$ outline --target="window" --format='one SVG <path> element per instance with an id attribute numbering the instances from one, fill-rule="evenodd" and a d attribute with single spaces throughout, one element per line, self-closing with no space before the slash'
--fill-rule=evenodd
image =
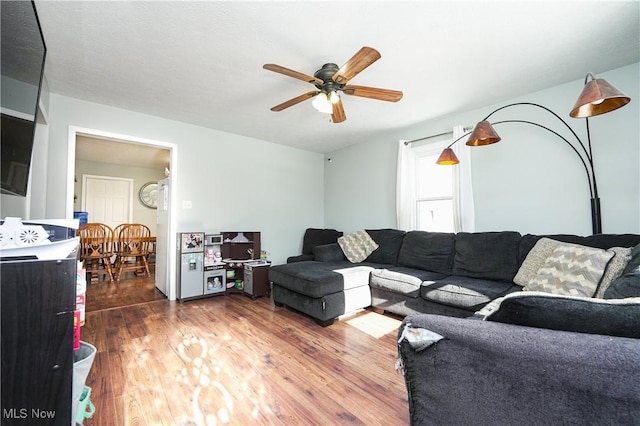
<path id="1" fill-rule="evenodd" d="M 415 185 L 416 191 L 415 201 L 416 217 L 416 229 L 434 232 L 454 232 L 453 185 L 453 167 L 440 166 L 435 163 L 442 149 L 442 144 L 437 143 L 434 151 L 434 146 L 428 146 L 423 149 L 417 149 L 415 153 L 415 175 L 416 181 Z"/>
<path id="2" fill-rule="evenodd" d="M 462 126 L 454 126 L 453 137 L 425 142 L 407 144 L 403 141 L 399 141 L 396 198 L 397 227 L 406 231 L 419 230 L 434 232 L 474 232 L 474 212 L 473 193 L 471 185 L 471 160 L 467 147 L 463 144 L 457 144 L 452 147 L 461 161 L 457 166 L 442 166 L 436 164 L 437 159 L 444 148 L 459 137 L 465 135 Z"/>

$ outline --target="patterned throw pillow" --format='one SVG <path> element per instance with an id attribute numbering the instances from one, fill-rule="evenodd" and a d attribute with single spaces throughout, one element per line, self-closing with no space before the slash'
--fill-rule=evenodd
<path id="1" fill-rule="evenodd" d="M 516 275 L 513 280 L 514 283 L 521 286 L 526 286 L 531 280 L 535 278 L 540 268 L 554 249 L 562 243 L 559 241 L 544 237 L 539 240 L 529 252 L 520 267 Z"/>
<path id="2" fill-rule="evenodd" d="M 353 233 L 338 238 L 338 243 L 348 260 L 353 263 L 358 263 L 364 261 L 372 252 L 378 248 L 378 244 L 371 238 L 367 232 L 363 230 L 360 230 Z"/>
<path id="3" fill-rule="evenodd" d="M 595 293 L 608 263 L 614 255 L 614 252 L 575 244 L 563 243 L 556 247 L 540 268 L 535 278 L 523 288 L 527 291 L 538 291 L 556 294 L 575 296 L 592 297 Z"/>

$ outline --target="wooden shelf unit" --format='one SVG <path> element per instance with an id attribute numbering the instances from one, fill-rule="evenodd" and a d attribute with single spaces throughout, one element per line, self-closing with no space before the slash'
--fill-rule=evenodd
<path id="1" fill-rule="evenodd" d="M 238 231 L 236 232 L 222 232 L 222 257 L 226 264 L 227 276 L 227 293 L 239 293 L 243 292 L 243 288 L 237 288 L 234 284 L 233 288 L 228 286 L 231 281 L 244 283 L 244 261 L 249 260 L 255 260 L 260 258 L 261 247 L 260 238 L 260 232 L 246 232 Z M 237 237 L 241 233 L 247 238 L 248 242 L 233 242 L 232 240 Z M 234 275 L 231 278 L 230 274 Z M 233 262 L 234 260 L 239 262 Z"/>

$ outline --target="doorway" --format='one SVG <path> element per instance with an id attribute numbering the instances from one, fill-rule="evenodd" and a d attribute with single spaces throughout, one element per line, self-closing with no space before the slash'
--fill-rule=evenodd
<path id="1" fill-rule="evenodd" d="M 101 139 L 100 144 L 94 144 L 96 147 L 113 143 L 121 144 L 120 146 L 133 149 L 142 148 L 152 148 L 160 151 L 164 150 L 169 152 L 169 164 L 167 168 L 169 183 L 169 220 L 163 226 L 168 228 L 156 233 L 160 235 L 169 236 L 176 234 L 175 214 L 171 214 L 175 209 L 175 199 L 173 195 L 177 173 L 177 148 L 175 144 L 161 141 L 145 139 L 136 137 L 97 130 L 70 126 L 68 138 L 68 151 L 67 184 L 67 194 L 74 194 L 76 189 L 76 181 L 77 177 L 75 173 L 77 139 L 87 137 Z M 168 249 L 172 246 L 167 240 L 164 244 L 157 244 L 167 248 L 166 252 L 156 254 L 156 269 L 163 268 L 164 273 L 159 275 L 166 277 L 167 281 L 162 287 L 167 290 L 167 296 L 169 300 L 175 300 L 176 296 L 175 268 L 175 252 Z M 66 209 L 68 217 L 73 217 L 74 207 L 74 197 L 68 197 Z M 113 152 L 120 152 L 124 150 L 109 148 Z"/>

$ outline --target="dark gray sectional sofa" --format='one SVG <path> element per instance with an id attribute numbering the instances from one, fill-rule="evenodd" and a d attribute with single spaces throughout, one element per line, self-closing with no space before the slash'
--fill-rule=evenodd
<path id="1" fill-rule="evenodd" d="M 527 255 L 543 236 L 510 232 L 461 233 L 453 234 L 383 229 L 367 231 L 379 247 L 361 263 L 350 263 L 344 256 L 338 244 L 318 245 L 313 250 L 313 260 L 273 266 L 270 273 L 275 304 L 290 306 L 311 316 L 320 324 L 327 325 L 336 317 L 352 310 L 372 306 L 405 316 L 398 332 L 398 368 L 404 375 L 408 396 L 411 425 L 640 425 L 640 234 L 602 234 L 585 237 L 570 235 L 547 235 L 551 239 L 595 248 L 632 247 L 625 267 L 605 291 L 599 288 L 602 298 L 567 296 L 536 291 L 523 291 L 513 281 Z"/>
<path id="2" fill-rule="evenodd" d="M 584 325 L 621 316 L 617 312 L 627 310 L 627 322 L 635 324 L 635 338 L 608 334 L 563 330 L 561 322 L 556 323 L 557 329 L 545 328 L 544 324 L 524 326 L 506 322 L 423 314 L 413 314 L 405 317 L 398 336 L 425 334 L 412 344 L 407 338 L 401 338 L 398 347 L 400 368 L 404 375 L 408 394 L 410 425 L 617 425 L 635 426 L 640 423 L 640 302 L 635 297 L 626 308 L 615 306 L 605 315 L 599 315 L 596 309 L 574 306 L 561 313 L 565 319 L 573 316 Z M 537 307 L 536 318 L 543 319 L 556 305 L 565 305 L 571 298 L 541 296 L 548 302 Z M 576 303 L 607 306 L 607 300 L 593 299 L 593 303 L 582 301 Z M 523 294 L 522 303 L 536 298 Z M 626 327 L 627 331 L 633 331 L 633 327 Z"/>
<path id="3" fill-rule="evenodd" d="M 542 236 L 515 232 L 441 233 L 418 231 L 406 232 L 394 229 L 365 230 L 379 246 L 361 263 L 348 262 L 337 242 L 313 247 L 313 259 L 272 266 L 269 275 L 273 288 L 273 301 L 280 306 L 287 306 L 310 316 L 323 326 L 329 325 L 340 315 L 369 306 L 404 316 L 414 313 L 425 313 L 468 318 L 492 300 L 523 289 L 512 281 L 527 254 Z M 632 247 L 640 243 L 640 234 L 600 234 L 586 237 L 571 235 L 550 235 L 546 236 L 560 241 L 607 249 L 611 247 Z"/>

